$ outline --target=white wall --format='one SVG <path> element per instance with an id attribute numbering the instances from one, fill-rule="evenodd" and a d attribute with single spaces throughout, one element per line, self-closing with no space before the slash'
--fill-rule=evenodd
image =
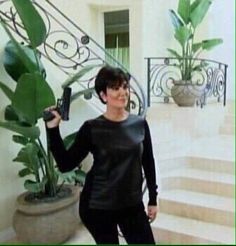
<path id="1" fill-rule="evenodd" d="M 216 48 L 216 49 L 209 52 L 209 57 L 215 60 L 220 61 L 228 65 L 227 80 L 227 98 L 235 100 L 235 1 L 233 0 L 221 1 L 223 0 L 214 0 L 209 13 L 209 18 L 211 22 L 209 29 L 209 36 L 214 38 L 215 37 L 219 37 L 223 39 L 224 43 Z"/>

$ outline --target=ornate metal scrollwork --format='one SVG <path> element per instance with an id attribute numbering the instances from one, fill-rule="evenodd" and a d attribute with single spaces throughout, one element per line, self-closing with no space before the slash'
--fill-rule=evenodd
<path id="1" fill-rule="evenodd" d="M 72 75 L 79 71 L 81 67 L 91 64 L 96 65 L 102 65 L 108 63 L 105 57 L 109 56 L 115 66 L 119 67 L 128 72 L 124 67 L 124 66 L 117 61 L 109 54 L 94 40 L 88 35 L 70 19 L 66 16 L 54 5 L 49 1 L 43 1 L 35 0 L 33 3 L 46 23 L 47 35 L 45 42 L 39 50 L 43 57 L 51 62 L 59 69 L 68 75 Z M 0 0 L 0 18 L 7 24 L 9 28 L 17 34 L 16 37 L 19 42 L 23 41 L 28 44 L 27 36 L 18 16 L 14 8 L 9 0 Z M 130 84 L 131 89 L 130 98 L 130 103 L 129 107 L 130 111 L 136 114 L 144 114 L 146 110 L 146 100 L 142 89 L 135 78 L 131 75 Z M 94 69 L 87 77 L 82 80 L 80 84 L 85 88 L 92 88 L 94 84 L 94 79 L 96 75 L 97 69 Z"/>
<path id="2" fill-rule="evenodd" d="M 205 105 L 207 100 L 211 100 L 214 98 L 216 98 L 218 102 L 223 99 L 225 105 L 227 65 L 220 63 L 216 61 L 204 59 L 192 59 L 195 69 L 192 73 L 192 79 L 186 84 L 190 85 L 182 89 L 181 93 L 184 92 L 188 94 L 190 93 L 194 94 L 199 97 L 200 102 L 196 102 L 200 105 Z M 181 72 L 179 68 L 179 62 L 176 58 L 166 57 L 156 57 L 154 58 L 147 58 L 148 70 L 148 90 L 149 99 L 148 97 L 149 105 L 151 100 L 159 102 L 164 101 L 164 103 L 168 103 L 172 97 L 171 93 L 171 89 L 176 82 L 175 81 L 181 80 Z"/>

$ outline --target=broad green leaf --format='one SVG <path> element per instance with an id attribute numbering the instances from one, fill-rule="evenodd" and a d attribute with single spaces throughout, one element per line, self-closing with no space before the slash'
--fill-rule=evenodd
<path id="1" fill-rule="evenodd" d="M 42 75 L 36 73 L 32 74 L 26 74 L 22 75 L 18 82 L 12 102 L 12 105 L 20 119 L 33 124 L 37 123 L 37 119 L 41 117 L 43 110 L 47 107 L 51 105 L 55 105 L 55 98 L 52 90 L 48 83 L 43 79 Z"/>
<path id="2" fill-rule="evenodd" d="M 10 121 L 19 121 L 19 118 L 12 106 L 13 105 L 8 105 L 5 109 L 4 116 L 5 120 Z"/>
<path id="3" fill-rule="evenodd" d="M 6 96 L 7 96 L 10 101 L 11 101 L 14 93 L 11 89 L 2 82 L 0 80 L 0 88 Z"/>
<path id="4" fill-rule="evenodd" d="M 193 10 L 190 15 L 190 17 L 191 23 L 194 29 L 196 28 L 198 24 L 200 24 L 205 16 L 210 6 L 211 2 L 210 0 L 201 0 L 203 1 L 199 1 L 199 3 Z"/>
<path id="5" fill-rule="evenodd" d="M 38 12 L 33 5 L 31 0 L 12 0 L 13 3 L 20 17 L 28 35 L 30 42 L 32 47 L 35 48 L 44 42 L 44 41 L 46 37 L 46 27 L 44 22 Z"/>
<path id="6" fill-rule="evenodd" d="M 66 182 L 71 183 L 75 183 L 77 182 L 81 184 L 82 185 L 84 185 L 86 176 L 86 172 L 84 172 L 84 171 L 80 169 L 77 169 L 75 170 L 63 173 L 59 172 L 58 173 L 58 177 L 59 175 L 60 179 L 64 180 Z"/>
<path id="7" fill-rule="evenodd" d="M 76 176 L 76 181 L 80 183 L 82 185 L 84 185 L 86 177 L 86 172 L 80 169 L 76 169 L 78 170 L 75 170 Z"/>
<path id="8" fill-rule="evenodd" d="M 27 143 L 25 147 L 21 148 L 17 156 L 13 161 L 17 162 L 21 162 L 34 173 L 37 173 L 37 171 L 39 167 L 38 158 L 37 159 L 38 152 L 38 148 L 32 143 Z"/>
<path id="9" fill-rule="evenodd" d="M 171 21 L 175 29 L 177 29 L 184 25 L 183 21 L 181 20 L 175 12 L 174 10 L 169 10 L 169 14 L 170 14 Z"/>
<path id="10" fill-rule="evenodd" d="M 202 43 L 202 48 L 206 50 L 210 50 L 216 46 L 223 43 L 223 40 L 218 38 L 219 39 L 215 39 L 203 40 Z"/>
<path id="11" fill-rule="evenodd" d="M 73 143 L 77 133 L 77 131 L 67 136 L 63 139 L 63 142 L 67 150 L 68 149 L 69 149 L 72 144 Z"/>
<path id="12" fill-rule="evenodd" d="M 69 86 L 75 82 L 78 82 L 78 80 L 93 69 L 97 67 L 98 67 L 102 66 L 100 64 L 98 65 L 88 65 L 84 67 L 81 68 L 80 71 L 75 74 L 71 77 L 69 77 L 66 81 L 62 83 L 62 88 L 64 88 L 68 86 Z"/>
<path id="13" fill-rule="evenodd" d="M 75 183 L 76 179 L 76 175 L 75 171 L 71 171 L 67 172 L 63 172 L 65 173 L 58 172 L 58 174 L 59 178 L 66 182 L 71 183 Z"/>
<path id="14" fill-rule="evenodd" d="M 17 51 L 19 56 L 20 57 L 22 62 L 29 72 L 31 72 L 38 71 L 38 67 L 34 64 L 25 52 L 21 45 L 19 44 L 13 36 L 4 22 L 0 19 L 0 22 L 3 27 L 11 40 Z"/>
<path id="15" fill-rule="evenodd" d="M 200 43 L 194 43 L 192 46 L 192 50 L 194 55 L 197 51 L 199 51 L 202 46 L 202 42 L 198 42 Z"/>
<path id="16" fill-rule="evenodd" d="M 178 13 L 185 23 L 187 25 L 189 23 L 190 19 L 190 0 L 179 0 L 178 9 Z"/>
<path id="17" fill-rule="evenodd" d="M 178 52 L 172 49 L 168 49 L 170 48 L 166 49 L 173 55 L 174 55 L 174 57 L 178 58 L 178 59 L 183 57 L 179 54 L 178 53 Z"/>
<path id="18" fill-rule="evenodd" d="M 38 193 L 42 191 L 44 191 L 45 185 L 46 182 L 44 181 L 40 182 L 36 182 L 31 180 L 26 180 L 24 184 L 25 189 L 33 193 Z"/>
<path id="19" fill-rule="evenodd" d="M 189 30 L 186 26 L 182 26 L 184 27 L 181 27 L 177 29 L 176 28 L 175 36 L 176 40 L 180 43 L 183 48 L 188 40 L 189 42 L 189 40 L 192 35 L 191 30 Z"/>
<path id="20" fill-rule="evenodd" d="M 30 169 L 26 168 L 23 169 L 18 172 L 19 177 L 24 177 L 28 175 L 33 174 Z"/>
<path id="21" fill-rule="evenodd" d="M 26 137 L 19 135 L 13 135 L 12 138 L 15 143 L 18 143 L 25 146 L 25 145 L 29 143 L 28 137 L 27 139 Z"/>
<path id="22" fill-rule="evenodd" d="M 39 128 L 35 126 L 29 127 L 25 127 L 21 126 L 16 122 L 4 122 L 0 121 L 0 127 L 2 127 L 4 128 L 12 131 L 22 135 L 26 137 L 31 139 L 35 139 L 39 137 L 40 133 L 40 132 Z"/>
<path id="23" fill-rule="evenodd" d="M 19 54 L 18 50 L 12 41 L 9 41 L 6 45 L 4 51 L 4 67 L 7 72 L 11 77 L 13 80 L 18 81 L 18 80 L 22 74 L 31 72 L 29 70 L 22 61 L 22 57 Z M 21 47 L 25 54 L 32 63 L 33 63 L 36 69 L 38 63 L 39 65 L 39 70 L 41 74 L 45 75 L 46 73 L 42 63 L 40 59 L 40 56 L 38 52 L 36 53 L 37 55 L 37 61 L 33 50 L 29 47 L 22 44 L 20 44 Z"/>
<path id="24" fill-rule="evenodd" d="M 190 9 L 192 13 L 198 5 L 203 1 L 201 0 L 196 0 L 192 3 L 191 4 Z"/>

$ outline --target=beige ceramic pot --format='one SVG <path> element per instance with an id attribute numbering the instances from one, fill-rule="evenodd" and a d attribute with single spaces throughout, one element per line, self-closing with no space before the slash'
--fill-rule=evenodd
<path id="1" fill-rule="evenodd" d="M 17 199 L 16 206 L 16 210 L 13 217 L 13 226 L 15 230 L 17 237 L 20 242 L 28 244 L 49 244 L 54 243 L 56 244 L 65 242 L 75 231 L 77 227 L 79 222 L 78 209 L 78 204 L 80 192 L 79 187 L 75 186 L 67 186 L 68 189 L 71 189 L 71 193 L 65 198 L 55 199 L 54 201 L 46 202 L 38 201 L 40 202 L 35 202 L 26 201 L 26 196 L 30 193 L 26 192 L 20 195 Z"/>
<path id="2" fill-rule="evenodd" d="M 202 88 L 196 85 L 194 85 L 189 81 L 178 81 L 176 82 L 175 82 L 171 89 L 171 95 L 174 101 L 178 106 L 189 107 L 193 107 L 195 104 L 197 99 L 198 99 L 202 96 L 203 92 Z"/>

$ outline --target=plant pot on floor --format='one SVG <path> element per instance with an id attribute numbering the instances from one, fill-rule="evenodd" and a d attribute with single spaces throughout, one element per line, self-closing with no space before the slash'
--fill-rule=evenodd
<path id="1" fill-rule="evenodd" d="M 171 90 L 171 95 L 174 101 L 178 106 L 189 107 L 193 107 L 195 104 L 197 99 L 198 99 L 202 96 L 203 92 L 202 87 L 197 85 L 193 85 L 190 81 L 176 81 L 172 87 Z"/>
<path id="2" fill-rule="evenodd" d="M 54 243 L 56 244 L 65 242 L 75 231 L 77 227 L 79 222 L 78 209 L 78 203 L 79 199 L 80 191 L 78 186 L 74 186 L 66 185 L 61 194 L 59 192 L 59 197 L 51 201 L 41 201 L 40 199 L 32 201 L 30 201 L 30 193 L 26 192 L 18 196 L 16 204 L 16 210 L 13 217 L 13 226 L 16 233 L 17 237 L 21 243 L 29 243 L 33 244 L 38 243 L 48 243 L 46 244 Z M 63 196 L 67 193 L 66 197 Z"/>

